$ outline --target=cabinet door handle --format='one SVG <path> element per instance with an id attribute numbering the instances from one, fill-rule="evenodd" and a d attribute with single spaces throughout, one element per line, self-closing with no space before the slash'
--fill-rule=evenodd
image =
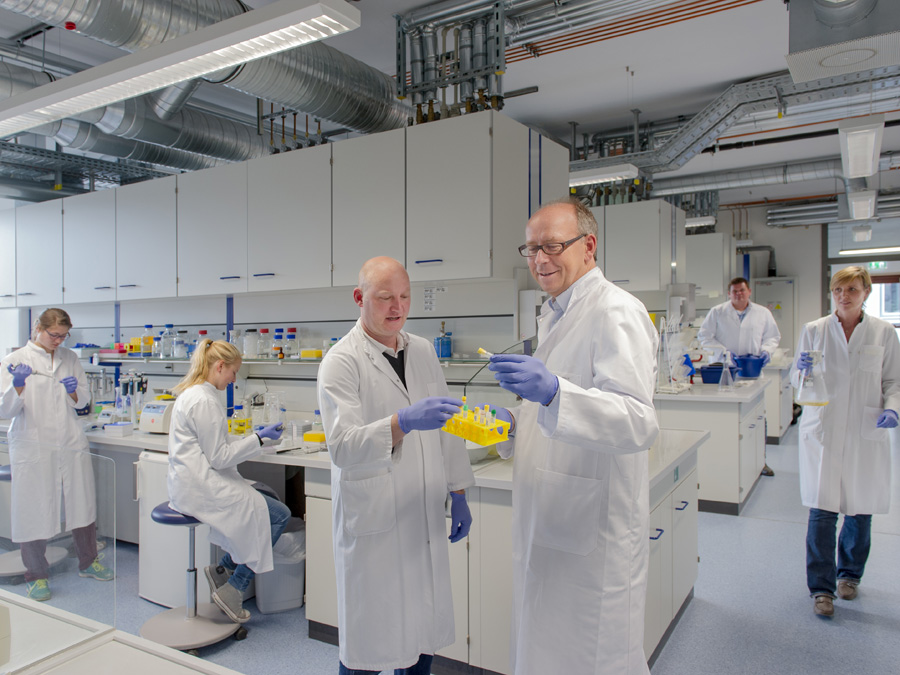
<path id="1" fill-rule="evenodd" d="M 30 296 L 35 294 L 32 292 L 21 292 L 17 294 L 20 296 Z"/>
<path id="2" fill-rule="evenodd" d="M 630 279 L 621 279 L 619 280 L 612 280 L 612 283 L 617 284 L 626 284 L 630 283 Z"/>
<path id="3" fill-rule="evenodd" d="M 659 528 L 655 528 L 657 533 L 658 533 L 655 537 L 653 536 L 649 536 L 650 540 L 657 540 L 661 537 L 664 532 L 664 530 Z"/>
<path id="4" fill-rule="evenodd" d="M 220 276 L 219 279 L 222 280 L 229 280 L 238 279 L 242 278 L 238 275 L 233 275 L 229 276 Z"/>
<path id="5" fill-rule="evenodd" d="M 761 420 L 765 417 L 762 415 L 761 415 L 757 417 L 757 420 Z"/>
<path id="6" fill-rule="evenodd" d="M 94 287 L 94 290 L 108 290 L 113 288 L 110 286 L 101 286 L 99 287 Z"/>
<path id="7" fill-rule="evenodd" d="M 751 424 L 750 426 L 749 424 L 749 429 L 753 429 L 757 426 L 755 424 Z"/>
<path id="8" fill-rule="evenodd" d="M 274 277 L 276 273 L 261 273 L 257 274 L 254 274 L 251 276 L 256 277 L 267 277 L 271 276 Z"/>
<path id="9" fill-rule="evenodd" d="M 119 287 L 122 288 L 130 288 L 137 287 L 137 284 L 120 284 Z"/>
<path id="10" fill-rule="evenodd" d="M 1 298 L 15 297 L 14 294 L 2 294 L 0 297 Z"/>
<path id="11" fill-rule="evenodd" d="M 416 265 L 421 264 L 441 264 L 443 261 L 443 259 L 425 259 L 421 260 L 418 260 L 414 261 Z"/>
<path id="12" fill-rule="evenodd" d="M 682 506 L 680 507 L 676 507 L 676 509 L 674 510 L 682 511 L 686 509 L 689 505 L 689 502 L 687 501 L 682 500 L 681 502 Z"/>
<path id="13" fill-rule="evenodd" d="M 133 501 L 139 501 L 139 482 L 138 478 L 139 470 L 139 462 L 133 462 Z"/>

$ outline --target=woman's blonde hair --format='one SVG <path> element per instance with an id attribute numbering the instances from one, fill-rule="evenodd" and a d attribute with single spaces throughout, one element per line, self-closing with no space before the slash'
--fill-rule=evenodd
<path id="1" fill-rule="evenodd" d="M 173 389 L 174 394 L 179 394 L 193 386 L 207 381 L 210 371 L 219 360 L 230 366 L 242 360 L 241 354 L 235 346 L 223 340 L 213 340 L 206 338 L 199 343 L 192 357 L 190 369 L 186 375 Z"/>
<path id="2" fill-rule="evenodd" d="M 833 291 L 835 287 L 858 280 L 863 284 L 863 290 L 870 291 L 872 287 L 871 277 L 866 269 L 858 266 L 850 266 L 835 273 L 831 278 L 829 290 Z"/>
<path id="3" fill-rule="evenodd" d="M 36 340 L 39 333 L 47 330 L 57 325 L 65 326 L 69 331 L 72 327 L 72 322 L 67 312 L 58 308 L 48 308 L 33 322 L 31 340 Z"/>

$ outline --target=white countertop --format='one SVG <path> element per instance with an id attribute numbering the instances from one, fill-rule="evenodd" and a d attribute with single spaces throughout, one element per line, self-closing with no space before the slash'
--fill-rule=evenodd
<path id="1" fill-rule="evenodd" d="M 676 430 L 663 429 L 650 449 L 649 470 L 651 488 L 666 476 L 668 472 L 685 454 L 696 450 L 710 435 L 710 431 Z M 513 459 L 495 459 L 472 466 L 475 471 L 475 486 L 482 487 L 512 490 Z"/>
<path id="2" fill-rule="evenodd" d="M 691 389 L 677 394 L 654 393 L 654 401 L 680 401 L 703 402 L 736 403 L 749 403 L 762 393 L 771 382 L 764 378 L 758 378 L 750 381 L 745 380 L 735 385 L 731 392 L 719 392 L 717 384 L 701 384 L 695 383 Z"/>

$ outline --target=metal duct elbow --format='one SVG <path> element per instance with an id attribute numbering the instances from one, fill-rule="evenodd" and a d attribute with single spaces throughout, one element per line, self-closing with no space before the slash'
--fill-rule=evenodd
<path id="1" fill-rule="evenodd" d="M 18 66 L 5 62 L 0 62 L 0 101 L 2 101 L 53 81 L 54 77 L 48 73 Z"/>
<path id="2" fill-rule="evenodd" d="M 197 79 L 181 82 L 149 95 L 152 110 L 161 120 L 166 121 L 182 110 L 191 97 L 202 84 L 202 79 Z"/>

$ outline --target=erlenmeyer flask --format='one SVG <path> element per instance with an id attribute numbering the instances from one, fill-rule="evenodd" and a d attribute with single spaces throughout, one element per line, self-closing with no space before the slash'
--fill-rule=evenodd
<path id="1" fill-rule="evenodd" d="M 822 368 L 822 353 L 819 351 L 810 351 L 809 354 L 813 361 L 813 365 L 809 372 L 802 375 L 797 393 L 796 402 L 801 405 L 822 406 L 827 405 L 829 401 Z"/>
<path id="2" fill-rule="evenodd" d="M 726 358 L 723 364 L 722 373 L 719 381 L 718 390 L 720 392 L 730 392 L 734 390 L 734 383 L 731 370 L 730 359 Z"/>

